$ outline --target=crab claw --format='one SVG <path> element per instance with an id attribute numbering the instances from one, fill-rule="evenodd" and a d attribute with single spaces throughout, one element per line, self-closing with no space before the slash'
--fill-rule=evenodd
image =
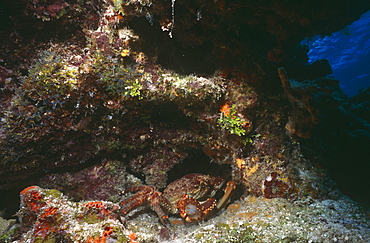
<path id="1" fill-rule="evenodd" d="M 185 194 L 182 198 L 177 204 L 177 206 L 179 210 L 180 216 L 185 219 L 186 222 L 193 222 L 198 221 L 202 219 L 205 219 L 216 207 L 216 199 L 212 198 L 208 198 L 205 202 L 201 203 L 195 199 L 190 197 L 189 196 Z"/>
<path id="2" fill-rule="evenodd" d="M 229 181 L 228 183 L 227 181 L 226 188 L 224 190 L 224 194 L 223 196 L 218 203 L 216 207 L 219 209 L 223 208 L 227 203 L 231 197 L 233 193 L 236 188 L 236 186 L 235 182 L 231 181 Z"/>

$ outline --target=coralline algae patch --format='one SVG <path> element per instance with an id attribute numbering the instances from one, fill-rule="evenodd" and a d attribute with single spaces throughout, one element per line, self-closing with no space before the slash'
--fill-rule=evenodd
<path id="1" fill-rule="evenodd" d="M 21 223 L 20 231 L 24 232 L 18 241 L 13 241 L 18 243 L 27 242 L 81 242 L 90 243 L 119 242 L 129 242 L 132 237 L 132 233 L 125 229 L 122 224 L 118 213 L 119 205 L 109 202 L 101 201 L 75 202 L 70 202 L 60 191 L 43 189 L 37 186 L 32 186 L 25 189 L 21 192 L 21 209 L 18 213 Z"/>

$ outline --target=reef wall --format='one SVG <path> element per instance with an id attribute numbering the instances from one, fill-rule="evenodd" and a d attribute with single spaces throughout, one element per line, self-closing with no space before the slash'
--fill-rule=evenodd
<path id="1" fill-rule="evenodd" d="M 31 197 L 23 188 L 33 185 L 60 190 L 72 200 L 111 201 L 94 207 L 112 207 L 105 216 L 116 213 L 114 207 L 124 196 L 120 192 L 143 183 L 163 190 L 171 181 L 190 173 L 203 173 L 235 181 L 238 187 L 234 200 L 246 195 L 270 199 L 277 198 L 293 199 L 306 197 L 335 200 L 341 194 L 324 169 L 330 174 L 346 193 L 362 202 L 369 200 L 361 193 L 369 184 L 362 178 L 370 167 L 365 163 L 370 154 L 366 147 L 370 139 L 368 89 L 350 100 L 342 93 L 337 80 L 330 77 L 331 67 L 325 59 L 308 64 L 307 47 L 299 45 L 301 39 L 319 34 L 326 35 L 338 30 L 355 20 L 370 7 L 368 1 L 231 1 L 150 1 L 98 0 L 4 1 L 1 12 L 2 19 L 0 69 L 1 104 L 0 139 L 0 190 L 4 196 L 0 203 L 1 208 L 7 208 L 2 216 L 8 218 L 16 211 L 10 205 L 19 192 Z M 46 221 L 45 211 L 36 210 L 31 204 L 31 217 L 20 231 L 25 233 L 33 223 Z M 113 234 L 120 219 L 115 217 L 113 225 L 101 227 Z M 50 193 L 36 186 L 36 193 Z M 26 238 L 35 236 L 28 231 Z M 25 215 L 20 213 L 23 225 Z M 351 179 L 339 181 L 344 176 Z"/>

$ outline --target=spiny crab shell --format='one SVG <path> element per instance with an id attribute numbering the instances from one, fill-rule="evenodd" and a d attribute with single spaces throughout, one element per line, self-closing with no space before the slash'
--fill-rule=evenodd
<path id="1" fill-rule="evenodd" d="M 214 177 L 207 175 L 196 173 L 186 175 L 183 177 L 174 181 L 168 185 L 162 193 L 150 186 L 144 185 L 133 187 L 127 191 L 136 192 L 136 193 L 120 203 L 121 208 L 121 212 L 125 215 L 134 209 L 140 206 L 144 203 L 148 202 L 150 206 L 157 214 L 164 225 L 169 224 L 168 217 L 163 209 L 172 214 L 179 213 L 181 217 L 185 219 L 185 221 L 190 222 L 198 221 L 206 218 L 213 212 L 221 208 L 226 204 L 236 187 L 235 183 L 233 181 L 229 181 L 226 185 L 223 197 L 218 201 L 213 197 L 216 193 L 223 186 L 225 181 L 220 177 Z"/>

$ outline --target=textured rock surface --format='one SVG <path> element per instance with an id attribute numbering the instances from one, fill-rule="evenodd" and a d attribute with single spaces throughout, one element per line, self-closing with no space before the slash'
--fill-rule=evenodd
<path id="1" fill-rule="evenodd" d="M 123 223 L 117 214 L 118 205 L 109 202 L 99 201 L 88 201 L 76 203 L 67 200 L 65 196 L 56 190 L 48 190 L 33 186 L 21 191 L 22 209 L 17 213 L 22 223 L 15 226 L 15 230 L 3 235 L 1 239 L 6 242 L 126 242 L 265 242 L 366 242 L 370 241 L 369 220 L 357 205 L 344 196 L 333 200 L 326 200 L 307 198 L 303 198 L 292 200 L 278 198 L 274 199 L 266 199 L 249 196 L 235 202 L 217 216 L 205 222 L 185 225 L 178 218 L 170 217 L 172 227 L 164 228 L 158 225 L 158 220 L 152 213 L 143 211 L 136 211 L 137 216 L 127 217 L 127 222 Z M 11 241 L 15 237 L 19 240 Z"/>
<path id="2" fill-rule="evenodd" d="M 272 205 L 278 213 L 284 203 L 288 209 L 287 214 L 297 212 L 296 205 L 308 200 L 310 205 L 332 202 L 342 208 L 358 210 L 349 200 L 345 200 L 322 168 L 329 168 L 334 177 L 343 174 L 355 179 L 356 184 L 345 183 L 341 186 L 359 199 L 368 184 L 360 178 L 368 172 L 367 164 L 370 127 L 365 112 L 367 91 L 349 101 L 340 89 L 337 81 L 330 77 L 331 68 L 324 59 L 308 65 L 307 48 L 297 44 L 305 37 L 336 31 L 357 18 L 370 7 L 369 1 L 324 1 L 319 4 L 311 1 L 220 1 L 214 2 L 192 1 L 132 1 L 94 1 L 89 2 L 79 1 L 19 1 L 5 1 L 4 6 L 12 11 L 2 13 L 4 29 L 1 33 L 1 55 L 0 83 L 1 93 L 0 148 L 0 188 L 2 192 L 1 208 L 8 208 L 18 193 L 29 195 L 23 188 L 38 184 L 35 190 L 48 196 L 50 192 L 67 195 L 69 199 L 55 195 L 33 199 L 36 208 L 23 200 L 19 214 L 21 233 L 15 235 L 19 241 L 38 238 L 39 225 L 49 227 L 41 232 L 55 240 L 75 241 L 73 235 L 85 234 L 72 228 L 74 223 L 68 223 L 61 236 L 55 224 L 73 217 L 61 205 L 67 205 L 71 211 L 85 203 L 80 200 L 94 200 L 97 205 L 116 205 L 124 196 L 121 192 L 134 185 L 143 183 L 162 189 L 172 181 L 190 173 L 204 173 L 235 181 L 239 187 L 233 199 L 247 215 L 254 214 L 256 209 L 248 209 L 248 200 L 255 200 L 256 205 Z M 161 232 L 162 238 L 172 237 L 181 239 L 179 231 L 160 227 L 154 214 L 138 210 L 129 215 L 128 230 L 141 232 L 141 241 Z M 217 217 L 204 224 L 212 230 L 236 227 L 253 240 L 263 242 L 262 231 L 270 228 L 268 224 L 246 228 L 234 217 L 230 217 L 228 209 L 224 214 L 235 223 Z M 344 229 L 341 223 L 330 234 L 335 237 L 367 238 L 367 228 L 356 222 L 357 229 Z M 102 235 L 92 235 L 102 242 L 108 241 L 107 235 L 116 234 L 114 229 L 127 230 L 116 216 L 112 228 L 96 228 Z M 304 242 L 319 236 L 302 233 L 291 238 Z M 46 216 L 48 205 L 53 202 L 51 213 L 60 212 L 60 216 Z M 338 215 L 331 215 L 327 210 L 331 222 L 341 222 Z M 8 219 L 15 211 L 7 209 L 3 216 Z M 221 220 L 220 227 L 212 226 L 213 220 Z M 299 228 L 307 224 L 291 222 Z M 282 230 L 281 240 L 286 229 L 277 227 L 276 231 Z M 365 215 L 359 214 L 362 222 L 366 222 Z M 206 236 L 202 233 L 194 237 L 200 239 Z M 321 220 L 314 217 L 313 226 Z M 237 236 L 224 235 L 227 239 Z M 312 214 L 308 207 L 306 215 Z M 82 241 L 94 240 L 84 237 Z"/>

